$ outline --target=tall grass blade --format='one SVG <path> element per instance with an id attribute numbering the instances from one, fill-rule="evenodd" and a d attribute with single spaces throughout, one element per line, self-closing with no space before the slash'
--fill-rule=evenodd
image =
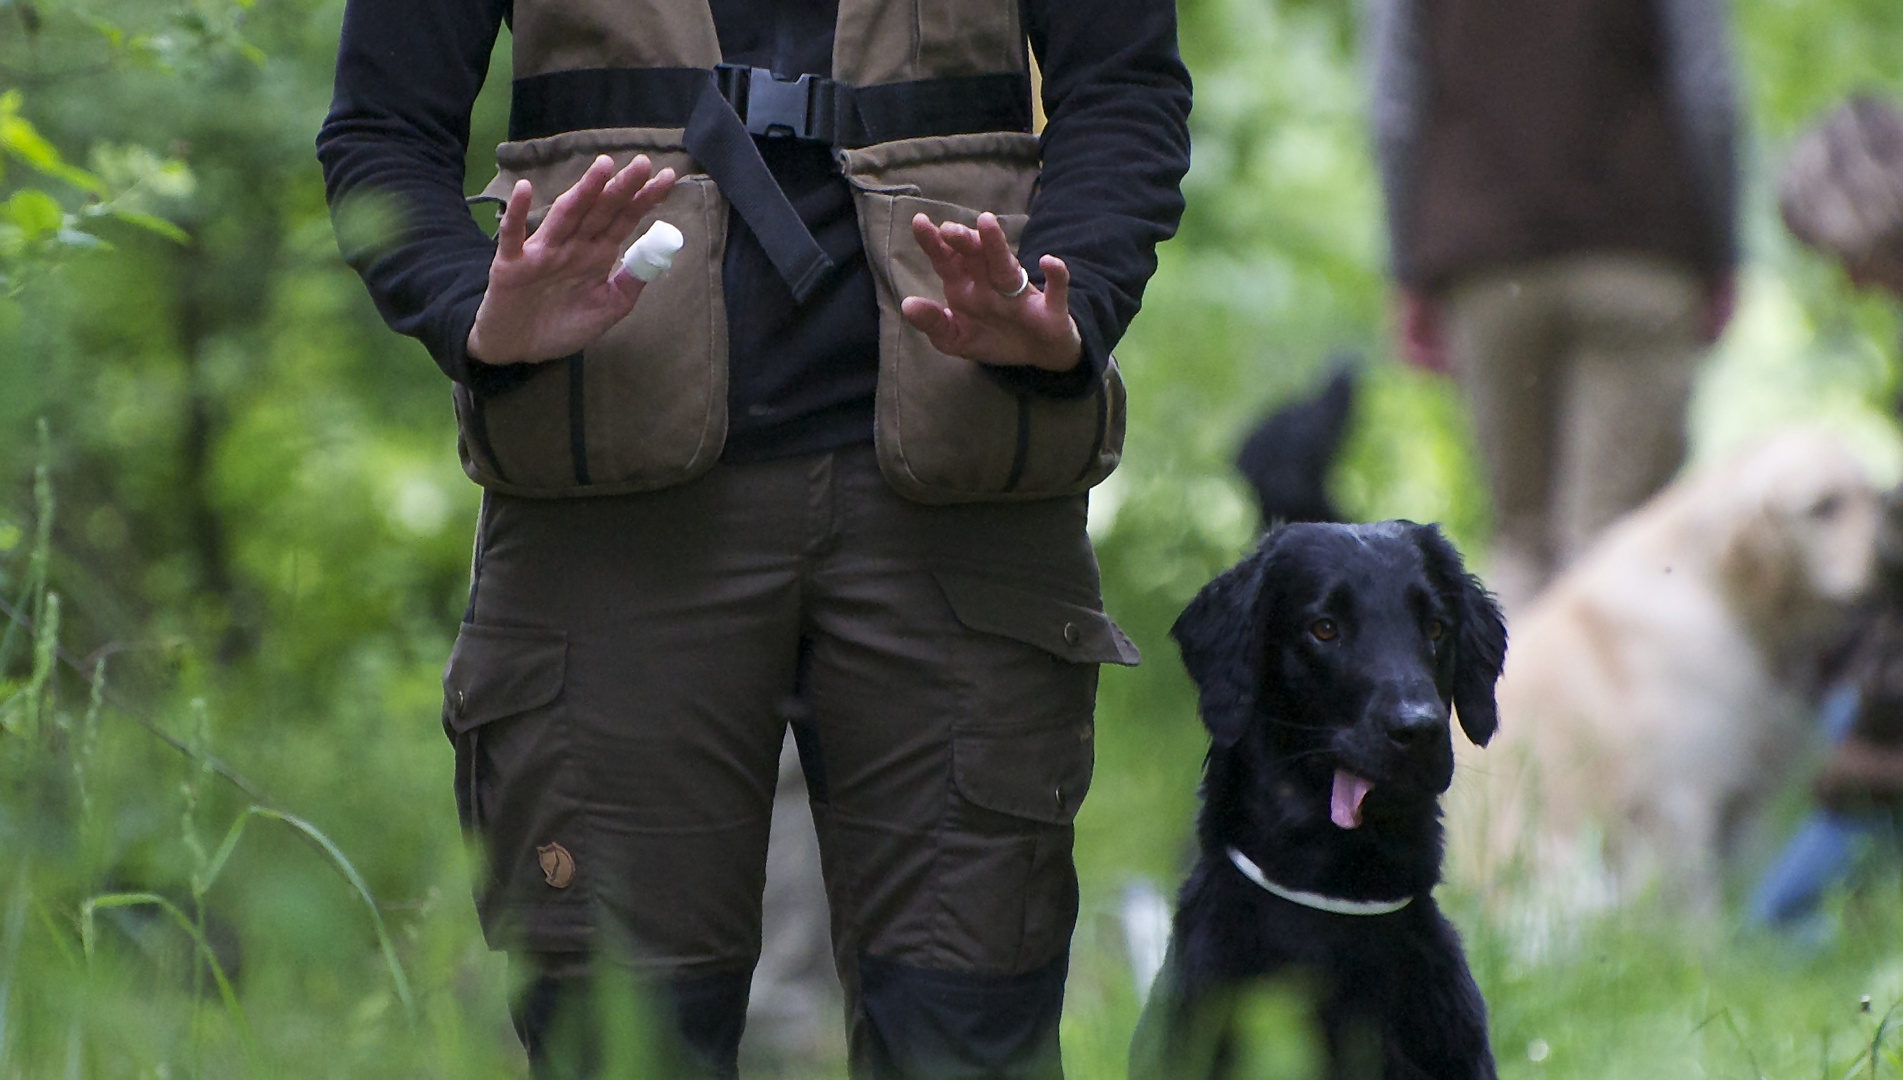
<path id="1" fill-rule="evenodd" d="M 78 805 L 78 816 L 75 832 L 82 888 L 91 888 L 96 874 L 104 860 L 106 845 L 97 819 L 93 770 L 98 748 L 99 721 L 105 698 L 106 659 L 102 657 L 96 661 L 91 681 L 88 706 L 75 733 L 71 752 L 71 768 Z"/>
<path id="2" fill-rule="evenodd" d="M 1731 1009 L 1728 1007 L 1721 1010 L 1719 1014 L 1738 1045 L 1745 1055 L 1755 1080 L 1768 1080 L 1755 1054 L 1747 1043 L 1736 1021 Z"/>
<path id="3" fill-rule="evenodd" d="M 39 739 L 54 713 L 54 689 L 53 679 L 56 663 L 55 653 L 61 613 L 60 596 L 49 591 L 42 594 L 42 613 L 35 628 L 33 662 L 28 683 L 21 693 L 24 699 L 24 721 L 18 734 L 24 734 L 30 741 Z"/>
<path id="4" fill-rule="evenodd" d="M 69 1023 L 66 1062 L 64 1080 L 83 1080 L 84 1045 L 82 1024 L 80 1018 L 76 1017 Z"/>
<path id="5" fill-rule="evenodd" d="M 410 1026 L 415 1027 L 417 1018 L 411 989 L 378 906 L 362 877 L 341 849 L 313 824 L 295 815 L 259 805 L 252 805 L 235 821 L 205 871 L 205 886 L 209 888 L 238 844 L 247 821 L 254 816 L 277 821 L 293 829 L 319 850 L 356 892 L 371 917 L 383 959 Z"/>
<path id="6" fill-rule="evenodd" d="M 202 931 L 187 914 L 165 897 L 150 893 L 112 893 L 90 897 L 80 905 L 81 933 L 84 952 L 89 961 L 95 952 L 96 938 L 96 911 L 106 909 L 148 906 L 157 907 L 172 918 L 190 938 L 213 978 L 225 1008 L 237 1032 L 254 1074 L 260 1061 L 256 1044 L 241 1006 L 221 965 Z"/>
<path id="7" fill-rule="evenodd" d="M 1893 1002 L 1880 1019 L 1872 1035 L 1867 1053 L 1869 1067 L 1868 1074 L 1871 1080 L 1875 1080 L 1881 1045 L 1899 1008 L 1903 1006 L 1903 1002 Z"/>
<path id="8" fill-rule="evenodd" d="M 47 580 L 55 502 L 50 476 L 50 429 L 43 417 L 38 422 L 39 453 L 34 474 L 34 494 L 37 516 L 35 538 L 15 609 L 27 611 L 37 610 L 39 598 Z M 0 671 L 4 670 L 10 660 L 16 635 L 22 629 L 18 619 L 11 619 L 0 639 Z"/>
<path id="9" fill-rule="evenodd" d="M 0 972 L 0 1070 L 5 1070 L 10 1054 L 11 1015 L 10 1010 L 11 990 L 20 952 L 30 895 L 27 876 L 23 873 L 17 881 L 7 910 L 3 933 L 0 937 Z"/>

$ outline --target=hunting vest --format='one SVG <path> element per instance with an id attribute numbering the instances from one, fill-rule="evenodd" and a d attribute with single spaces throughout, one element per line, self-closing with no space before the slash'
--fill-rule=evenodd
<path id="1" fill-rule="evenodd" d="M 721 276 L 730 205 L 754 233 L 797 300 L 834 269 L 761 161 L 753 136 L 817 139 L 829 144 L 850 187 L 878 298 L 880 355 L 875 410 L 875 442 L 884 476 L 901 495 L 926 503 L 1045 498 L 1082 492 L 1108 475 L 1121 459 L 1125 391 L 1113 361 L 1086 397 L 1063 399 L 1013 391 L 973 362 L 937 352 L 899 313 L 907 294 L 943 300 L 942 285 L 909 231 L 914 214 L 975 225 L 979 211 L 995 212 L 1015 248 L 1040 174 L 1038 139 L 1032 132 L 1027 48 L 1015 0 L 839 0 L 831 79 L 779 80 L 766 70 L 724 66 L 710 10 L 698 0 L 514 0 L 511 138 L 497 148 L 498 174 L 479 199 L 501 201 L 522 177 L 534 184 L 531 228 L 599 153 L 622 165 L 639 153 L 680 176 L 664 203 L 626 239 L 660 218 L 680 228 L 687 242 L 671 268 L 646 287 L 633 312 L 578 356 L 536 365 L 509 389 L 479 395 L 455 386 L 461 458 L 470 477 L 490 490 L 523 496 L 566 497 L 654 490 L 687 481 L 716 464 L 727 430 L 728 336 Z"/>

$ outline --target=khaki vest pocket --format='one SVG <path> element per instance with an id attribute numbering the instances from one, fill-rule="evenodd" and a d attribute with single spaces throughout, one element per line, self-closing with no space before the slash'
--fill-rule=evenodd
<path id="1" fill-rule="evenodd" d="M 1120 461 L 1125 423 L 1125 391 L 1113 360 L 1093 392 L 1078 399 L 1060 399 L 1010 390 L 978 363 L 940 353 L 901 317 L 900 301 L 911 294 L 943 301 L 939 279 L 909 231 L 913 215 L 974 225 L 981 210 L 996 212 L 1014 249 L 1023 229 L 1037 170 L 1036 136 L 1017 133 L 987 133 L 900 141 L 842 154 L 842 163 L 854 187 L 861 228 L 880 303 L 880 362 L 875 435 L 882 471 L 900 494 L 924 503 L 1038 499 L 1080 493 L 1104 479 Z"/>
<path id="2" fill-rule="evenodd" d="M 578 356 L 542 363 L 516 387 L 482 397 L 459 385 L 454 389 L 464 470 L 485 488 L 526 497 L 558 497 L 643 491 L 679 484 L 713 467 L 725 442 L 727 418 L 727 328 L 720 276 L 728 216 L 726 200 L 680 147 L 678 129 L 601 129 L 504 144 L 496 151 L 501 170 L 482 197 L 503 198 L 517 179 L 528 177 L 536 190 L 531 222 L 538 225 L 550 202 L 578 178 L 597 154 L 608 153 L 620 164 L 646 152 L 658 168 L 674 167 L 681 177 L 664 204 L 621 241 L 625 245 L 657 219 L 680 228 L 686 241 L 673 266 L 646 287 L 634 311 Z"/>

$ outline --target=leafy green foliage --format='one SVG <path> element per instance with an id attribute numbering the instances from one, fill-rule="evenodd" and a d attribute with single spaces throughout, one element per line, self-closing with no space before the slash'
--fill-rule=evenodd
<path id="1" fill-rule="evenodd" d="M 0 598 L 23 617 L 0 631 L 0 974 L 0 1075 L 519 1076 L 503 1006 L 508 980 L 477 937 L 438 723 L 438 674 L 463 602 L 476 490 L 457 473 L 446 388 L 420 347 L 389 335 L 339 258 L 310 145 L 326 104 L 341 0 L 0 0 L 0 510 Z M 1381 222 L 1353 52 L 1357 6 L 1344 0 L 1181 0 L 1182 42 L 1198 85 L 1188 214 L 1119 353 L 1133 402 L 1127 462 L 1092 501 L 1108 608 L 1146 652 L 1144 667 L 1103 672 L 1095 790 L 1077 826 L 1084 899 L 1064 1033 L 1074 1076 L 1119 1077 L 1137 1003 L 1113 912 L 1131 877 L 1172 883 L 1184 867 L 1203 735 L 1166 629 L 1189 596 L 1254 539 L 1254 510 L 1228 466 L 1241 433 L 1262 410 L 1313 385 L 1331 352 L 1362 356 L 1366 387 L 1333 489 L 1356 516 L 1440 520 L 1471 555 L 1484 556 L 1488 513 L 1455 388 L 1390 362 Z M 1531 957 L 1479 906 L 1451 896 L 1490 1000 L 1504 1076 L 1903 1076 L 1885 1009 L 1903 997 L 1895 889 L 1882 885 L 1836 912 L 1845 933 L 1810 955 L 1642 911 L 1581 928 L 1569 950 Z M 1702 379 L 1693 415 L 1698 453 L 1712 455 L 1775 424 L 1818 418 L 1854 435 L 1873 466 L 1903 475 L 1889 404 L 1898 386 L 1893 312 L 1850 295 L 1835 271 L 1785 241 L 1769 205 L 1768 173 L 1799 124 L 1852 88 L 1903 92 L 1903 16 L 1891 0 L 1736 0 L 1733 7 L 1753 128 L 1745 310 Z M 1310 1068 L 1300 992 L 1276 986 L 1250 1012 L 1259 1075 L 1299 1076 Z M 471 133 L 470 187 L 486 181 L 506 108 L 506 57 L 500 51 Z M 366 203 L 338 222 L 353 246 L 388 230 L 388 208 Z"/>
<path id="2" fill-rule="evenodd" d="M 18 289 L 20 271 L 71 250 L 86 250 L 109 246 L 87 226 L 97 219 L 112 219 L 182 244 L 190 241 L 184 230 L 148 209 L 153 197 L 177 196 L 189 191 L 192 177 L 181 161 L 163 160 L 142 147 L 96 147 L 93 156 L 108 168 L 97 173 L 70 165 L 20 112 L 24 99 L 18 90 L 0 94 L 0 182 L 4 182 L 7 158 L 22 163 L 45 179 L 85 200 L 78 210 L 69 213 L 51 190 L 33 186 L 16 187 L 0 204 L 0 288 Z"/>

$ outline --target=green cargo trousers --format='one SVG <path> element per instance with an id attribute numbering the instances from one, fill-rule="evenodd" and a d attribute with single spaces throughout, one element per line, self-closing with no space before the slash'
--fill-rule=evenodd
<path id="1" fill-rule="evenodd" d="M 592 970 L 613 961 L 664 991 L 687 1049 L 711 1075 L 732 1075 L 749 973 L 759 951 L 765 853 L 788 695 L 804 697 L 797 735 L 819 838 L 855 1077 L 1059 1077 L 1055 1031 L 1077 902 L 1071 824 L 1091 779 L 1097 664 L 1136 662 L 1136 650 L 1103 613 L 1082 498 L 929 507 L 897 497 L 883 481 L 870 445 L 809 457 L 717 468 L 699 479 L 654 493 L 545 501 L 488 494 L 479 526 L 469 608 L 446 671 L 444 725 L 455 747 L 458 807 L 486 862 L 476 875 L 477 907 L 487 940 L 530 970 L 516 1020 L 540 1075 L 560 1075 L 545 1034 Z"/>

